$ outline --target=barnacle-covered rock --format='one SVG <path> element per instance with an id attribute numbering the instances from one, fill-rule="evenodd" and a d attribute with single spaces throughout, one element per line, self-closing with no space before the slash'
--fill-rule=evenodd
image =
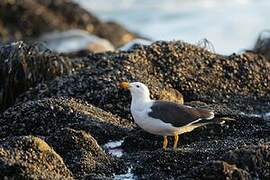
<path id="1" fill-rule="evenodd" d="M 176 150 L 169 149 L 165 151 L 161 149 L 153 151 L 137 151 L 131 154 L 127 159 L 134 163 L 133 166 L 133 171 L 137 177 L 144 179 L 155 178 L 170 179 L 178 177 L 180 179 L 198 179 L 200 177 L 203 179 L 207 179 L 211 177 L 221 177 L 221 179 L 227 177 L 234 177 L 239 179 L 252 178 L 250 179 L 258 178 L 269 179 L 269 169 L 268 171 L 269 160 L 267 154 L 268 150 L 262 154 L 258 154 L 256 160 L 254 161 L 251 156 L 247 161 L 252 161 L 257 163 L 252 165 L 257 170 L 246 168 L 251 165 L 246 161 L 240 165 L 222 157 L 231 150 L 243 147 L 250 143 L 255 145 L 263 144 L 267 145 L 267 140 L 262 141 L 237 138 L 226 138 L 228 139 L 210 140 L 198 142 L 181 146 Z M 252 150 L 252 147 L 246 147 L 246 149 Z M 215 162 L 220 161 L 222 162 Z"/>
<path id="2" fill-rule="evenodd" d="M 261 179 L 269 179 L 270 177 L 270 158 L 269 160 L 270 154 L 270 141 L 266 144 L 252 145 L 239 148 L 239 149 L 232 150 L 224 155 L 223 160 L 229 162 L 227 163 L 233 164 L 239 168 L 241 168 L 244 170 L 248 171 L 254 177 Z"/>
<path id="3" fill-rule="evenodd" d="M 10 108 L 0 115 L 0 138 L 17 135 L 27 135 L 31 134 L 35 135 L 48 136 L 62 128 L 69 127 L 78 130 L 83 130 L 89 133 L 101 144 L 111 140 L 121 139 L 121 137 L 126 136 L 129 131 L 133 126 L 127 120 L 117 117 L 81 100 L 70 98 L 58 97 L 60 98 L 53 98 L 38 100 L 20 104 Z"/>
<path id="4" fill-rule="evenodd" d="M 84 131 L 80 131 L 69 128 L 63 128 L 49 136 L 46 140 L 54 149 L 58 154 L 60 154 L 64 161 L 67 166 L 71 171 L 76 178 L 81 178 L 90 174 L 95 174 L 95 176 L 102 175 L 112 176 L 113 173 L 121 172 L 126 169 L 124 163 L 106 154 L 97 143 L 97 141 L 89 134 Z"/>
<path id="5" fill-rule="evenodd" d="M 186 176 L 185 177 L 186 179 L 190 178 L 191 179 L 205 179 L 209 180 L 222 179 L 231 179 L 246 180 L 250 180 L 252 179 L 250 174 L 246 171 L 236 167 L 235 165 L 231 165 L 226 162 L 222 161 L 214 161 L 209 163 L 195 168 L 191 170 L 191 172 Z"/>
<path id="6" fill-rule="evenodd" d="M 174 42 L 156 42 L 149 46 L 145 46 L 125 52 L 112 52 L 97 54 L 90 54 L 82 60 L 88 64 L 88 68 L 79 71 L 75 75 L 63 77 L 35 88 L 29 91 L 19 98 L 19 101 L 26 101 L 30 99 L 36 99 L 44 97 L 51 97 L 56 95 L 81 97 L 87 101 L 103 109 L 127 118 L 129 114 L 129 105 L 131 99 L 129 93 L 119 89 L 118 84 L 122 80 L 136 81 L 140 81 L 149 86 L 152 98 L 161 99 L 164 95 L 163 91 L 167 89 L 174 89 L 183 94 L 185 102 L 192 101 L 202 101 L 208 103 L 217 103 L 229 105 L 231 109 L 240 111 L 256 113 L 267 112 L 270 106 L 270 78 L 269 74 L 270 70 L 270 62 L 264 57 L 249 53 L 238 55 L 224 56 L 212 53 L 202 48 L 179 41 Z M 178 100 L 178 94 L 169 90 L 169 100 L 173 99 Z"/>
<path id="7" fill-rule="evenodd" d="M 0 178 L 3 179 L 73 179 L 71 173 L 64 163 L 61 157 L 45 142 L 41 139 L 37 137 L 31 136 L 20 136 L 16 137 L 8 137 L 10 138 L 0 140 Z"/>

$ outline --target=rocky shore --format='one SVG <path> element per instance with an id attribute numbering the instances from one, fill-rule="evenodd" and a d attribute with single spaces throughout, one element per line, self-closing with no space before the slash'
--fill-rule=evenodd
<path id="1" fill-rule="evenodd" d="M 56 30 L 81 29 L 107 40 L 117 48 L 139 36 L 114 23 L 102 22 L 96 17 L 69 0 L 45 1 L 38 0 L 10 1 L 0 1 L 0 71 L 0 179 L 121 179 L 125 177 L 129 179 L 270 179 L 270 124 L 269 117 L 270 107 L 270 60 L 266 48 L 256 45 L 254 50 L 227 56 L 216 54 L 205 48 L 179 41 L 168 42 L 160 41 L 147 45 L 140 45 L 124 51 L 118 50 L 99 53 L 85 51 L 81 54 L 55 53 L 41 43 L 33 43 L 41 34 Z M 140 81 L 148 85 L 153 99 L 163 99 L 197 107 L 205 107 L 215 112 L 215 118 L 225 120 L 225 124 L 202 127 L 180 136 L 180 141 L 177 150 L 162 150 L 162 137 L 152 135 L 138 128 L 133 122 L 129 109 L 131 97 L 129 93 L 119 88 L 120 81 Z M 27 23 L 18 23 L 27 21 L 31 17 L 35 17 Z"/>

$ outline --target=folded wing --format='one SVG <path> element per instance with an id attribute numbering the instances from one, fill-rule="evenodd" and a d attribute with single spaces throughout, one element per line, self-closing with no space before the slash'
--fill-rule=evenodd
<path id="1" fill-rule="evenodd" d="M 147 114 L 153 118 L 162 120 L 164 122 L 172 124 L 175 127 L 181 127 L 190 124 L 196 123 L 202 120 L 207 119 L 211 119 L 214 117 L 214 113 L 208 110 L 199 108 L 195 108 L 183 105 L 180 105 L 172 102 L 162 101 L 155 101 L 151 107 L 151 111 Z"/>

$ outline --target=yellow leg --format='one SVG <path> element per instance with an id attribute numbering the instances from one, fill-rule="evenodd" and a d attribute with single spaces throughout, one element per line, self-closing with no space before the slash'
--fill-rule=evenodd
<path id="1" fill-rule="evenodd" d="M 166 150 L 168 142 L 167 137 L 168 136 L 164 136 L 163 147 L 164 150 Z"/>
<path id="2" fill-rule="evenodd" d="M 179 139 L 179 136 L 178 135 L 174 135 L 174 142 L 173 149 L 175 150 L 177 148 L 177 144 Z"/>

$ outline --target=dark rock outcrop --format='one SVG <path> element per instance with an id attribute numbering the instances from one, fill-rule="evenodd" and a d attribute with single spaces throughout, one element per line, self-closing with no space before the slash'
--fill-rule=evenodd
<path id="1" fill-rule="evenodd" d="M 252 170 L 245 169 L 245 168 L 232 163 L 231 161 L 224 160 L 223 156 L 228 152 L 235 149 L 240 148 L 248 144 L 258 144 L 262 143 L 266 145 L 270 138 L 263 140 L 253 139 L 231 138 L 215 140 L 209 140 L 197 142 L 194 142 L 190 144 L 182 145 L 175 151 L 170 149 L 164 151 L 161 149 L 153 151 L 138 151 L 130 155 L 127 159 L 134 163 L 133 166 L 134 167 L 133 172 L 140 178 L 144 179 L 161 177 L 167 179 L 179 177 L 179 179 L 192 178 L 190 179 L 198 178 L 200 172 L 202 177 L 204 176 L 210 178 L 211 174 L 207 173 L 213 173 L 212 175 L 221 177 L 232 176 L 239 176 L 239 180 L 242 177 L 250 177 L 254 178 L 259 177 L 267 178 L 268 169 L 262 169 L 262 167 L 268 167 L 269 161 L 268 157 L 261 157 L 260 161 L 264 162 L 264 166 L 260 166 L 260 168 L 264 173 L 257 171 L 260 175 L 252 173 Z M 221 161 L 225 161 L 226 164 L 214 163 L 212 161 Z M 233 169 L 236 171 L 226 174 L 226 171 L 230 171 Z M 231 165 L 226 167 L 227 163 Z M 226 170 L 228 167 L 230 170 Z"/>
<path id="2" fill-rule="evenodd" d="M 124 163 L 109 156 L 105 153 L 97 143 L 95 139 L 89 134 L 83 131 L 79 131 L 69 128 L 65 128 L 58 131 L 46 139 L 46 140 L 54 149 L 58 154 L 60 154 L 68 168 L 72 171 L 73 175 L 77 178 L 81 178 L 90 174 L 95 174 L 95 176 L 102 175 L 112 176 L 113 173 L 121 172 L 126 169 Z"/>
<path id="3" fill-rule="evenodd" d="M 256 146 L 255 145 L 243 147 L 238 149 L 233 150 L 229 152 L 224 155 L 223 159 L 229 163 L 232 164 L 236 165 L 237 167 L 247 171 L 254 177 L 258 178 L 259 179 L 269 179 L 270 177 L 270 143 L 267 143 L 269 144 L 265 144 Z"/>
<path id="4" fill-rule="evenodd" d="M 157 42 L 149 46 L 144 46 L 138 49 L 126 52 L 122 52 L 95 54 L 90 54 L 84 60 L 88 59 L 88 68 L 80 71 L 76 74 L 72 76 L 66 76 L 36 88 L 26 93 L 18 100 L 23 101 L 59 95 L 81 97 L 95 105 L 103 109 L 119 115 L 126 118 L 129 113 L 130 95 L 119 88 L 116 84 L 123 80 L 136 81 L 140 81 L 148 85 L 153 98 L 160 99 L 162 89 L 173 88 L 183 93 L 185 101 L 189 101 L 198 100 L 209 103 L 216 103 L 229 104 L 231 109 L 241 110 L 247 112 L 266 112 L 270 106 L 270 98 L 269 94 L 270 80 L 268 75 L 270 71 L 270 61 L 261 56 L 248 53 L 239 55 L 223 56 L 212 53 L 202 48 L 178 41 L 176 42 Z"/>
<path id="5" fill-rule="evenodd" d="M 200 166 L 191 170 L 191 172 L 184 178 L 182 179 L 188 179 L 188 178 L 192 179 L 203 180 L 217 180 L 215 179 L 224 180 L 230 179 L 233 180 L 250 180 L 252 179 L 249 173 L 243 170 L 238 168 L 234 165 L 231 165 L 223 161 L 214 161 L 204 165 Z"/>
<path id="6" fill-rule="evenodd" d="M 46 136 L 50 135 L 60 129 L 65 127 L 69 127 L 78 130 L 83 130 L 91 134 L 101 144 L 110 140 L 119 139 L 127 134 L 132 127 L 132 126 L 127 120 L 121 119 L 113 115 L 82 101 L 71 98 L 66 98 L 61 97 L 57 98 L 53 98 L 27 102 L 27 103 L 20 104 L 10 108 L 0 115 L 0 138 L 17 135 L 27 135 L 31 134 L 35 135 Z"/>
<path id="7" fill-rule="evenodd" d="M 213 149 L 205 150 L 207 149 L 194 149 L 190 147 L 186 147 L 175 151 L 171 150 L 164 151 L 160 149 L 155 151 L 144 151 L 136 153 L 133 158 L 137 164 L 133 166 L 134 168 L 134 173 L 141 179 L 150 179 L 148 178 L 157 179 L 161 178 L 168 179 L 173 179 L 174 177 L 178 177 L 189 173 L 192 168 L 202 165 L 209 161 L 214 159 L 216 155 Z"/>
<path id="8" fill-rule="evenodd" d="M 14 40 L 25 40 L 35 38 L 39 36 L 43 33 L 57 30 L 61 31 L 75 28 L 85 30 L 100 37 L 107 39 L 117 47 L 122 45 L 137 37 L 135 34 L 130 32 L 122 26 L 113 22 L 102 22 L 92 14 L 82 8 L 77 4 L 70 0 L 17 0 L 13 1 L 5 0 L 0 1 L 0 38 L 5 41 Z"/>
<path id="9" fill-rule="evenodd" d="M 39 138 L 32 136 L 20 136 L 18 137 L 12 137 L 5 139 L 0 140 L 0 178 L 3 179 L 73 179 L 71 173 L 65 165 L 61 157 L 45 142 Z"/>
<path id="10" fill-rule="evenodd" d="M 270 62 L 265 57 L 250 53 L 246 53 L 239 55 L 223 56 L 215 54 L 193 45 L 178 41 L 176 42 L 157 42 L 149 46 L 141 46 L 125 52 L 111 52 L 96 54 L 90 54 L 86 57 L 76 60 L 85 68 L 81 68 L 73 75 L 63 75 L 59 78 L 42 83 L 23 94 L 17 100 L 18 104 L 10 108 L 0 115 L 0 138 L 17 135 L 34 135 L 43 136 L 63 158 L 67 166 L 76 177 L 94 178 L 109 176 L 113 173 L 119 172 L 123 165 L 132 164 L 134 173 L 138 178 L 153 179 L 191 178 L 195 179 L 200 175 L 206 178 L 213 177 L 242 179 L 255 178 L 269 178 L 269 123 L 261 118 L 248 115 L 240 111 L 256 113 L 268 111 L 270 106 L 269 81 Z M 216 118 L 226 120 L 224 125 L 214 125 L 198 128 L 191 132 L 180 136 L 179 148 L 175 151 L 169 150 L 165 151 L 161 150 L 162 137 L 151 135 L 141 130 L 134 129 L 132 123 L 125 119 L 130 118 L 130 97 L 129 92 L 119 89 L 118 85 L 120 81 L 141 81 L 149 86 L 153 98 L 166 98 L 181 103 L 179 92 L 183 93 L 185 100 L 190 105 L 198 107 L 205 107 L 215 111 Z M 117 140 L 125 138 L 122 148 L 129 153 L 124 155 L 125 164 L 106 155 L 95 142 L 94 137 L 100 145 L 110 140 Z"/>

